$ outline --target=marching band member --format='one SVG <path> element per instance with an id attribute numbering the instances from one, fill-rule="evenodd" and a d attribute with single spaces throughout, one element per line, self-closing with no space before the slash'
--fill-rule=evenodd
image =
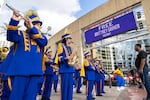
<path id="1" fill-rule="evenodd" d="M 49 49 L 48 50 L 47 49 L 45 54 L 47 55 L 44 57 L 45 61 L 44 59 L 46 68 L 44 75 L 45 73 L 45 77 L 44 88 L 42 96 L 42 100 L 51 100 L 49 99 L 51 96 L 51 92 L 53 80 L 53 74 L 54 76 L 53 68 L 54 62 L 52 58 L 52 51 L 53 50 Z"/>
<path id="2" fill-rule="evenodd" d="M 11 19 L 7 28 L 7 40 L 12 42 L 16 45 L 16 49 L 13 54 L 13 58 L 10 64 L 10 66 L 8 70 L 6 75 L 10 77 L 11 79 L 13 76 L 13 81 L 11 89 L 12 89 L 11 92 L 9 100 L 36 100 L 37 90 L 37 85 L 39 81 L 39 76 L 40 78 L 42 74 L 43 76 L 42 67 L 42 52 L 44 47 L 47 43 L 47 41 L 46 37 L 40 32 L 42 23 L 39 19 L 38 14 L 33 10 L 29 10 L 26 12 L 25 19 L 25 25 L 27 29 L 28 30 L 24 31 L 18 30 L 18 26 L 19 22 L 22 18 L 15 10 L 13 13 L 13 15 Z"/>
<path id="3" fill-rule="evenodd" d="M 57 91 L 58 82 L 59 78 L 58 80 L 59 74 L 59 70 L 60 69 L 56 68 L 54 70 L 53 81 L 53 85 L 54 83 L 53 88 L 56 94 Z"/>
<path id="4" fill-rule="evenodd" d="M 105 70 L 103 68 L 101 63 L 100 62 L 101 67 L 100 65 L 100 71 L 101 75 L 100 80 L 101 83 L 99 84 L 101 84 L 101 88 L 99 89 L 101 89 L 101 93 L 107 93 L 104 91 L 105 81 Z"/>
<path id="5" fill-rule="evenodd" d="M 95 80 L 95 68 L 91 62 L 92 57 L 91 59 L 91 53 L 89 52 L 85 52 L 84 55 L 85 58 L 83 64 L 85 72 L 85 78 L 87 81 L 86 86 L 87 100 L 92 100 L 93 96 L 92 95 L 93 88 Z"/>
<path id="6" fill-rule="evenodd" d="M 73 79 L 74 67 L 71 65 L 69 65 L 69 60 L 70 62 L 72 51 L 72 47 L 71 49 L 70 45 L 72 42 L 72 38 L 70 34 L 66 33 L 63 35 L 62 36 L 62 44 L 58 44 L 58 48 L 57 51 L 59 59 L 59 71 L 61 78 L 61 100 L 72 100 L 73 92 Z"/>
<path id="7" fill-rule="evenodd" d="M 9 67 L 9 63 L 10 64 L 13 57 L 14 47 L 14 46 L 13 44 L 10 48 L 9 52 L 5 59 L 3 59 L 2 64 L 0 66 L 0 72 L 2 76 L 1 75 L 2 79 L 2 84 L 1 82 L 2 87 L 1 96 L 0 95 L 1 100 L 8 100 L 10 95 L 11 90 L 10 90 L 8 82 L 8 76 L 7 78 L 6 73 Z"/>
<path id="8" fill-rule="evenodd" d="M 96 70 L 95 77 L 96 77 L 95 82 L 96 92 L 96 96 L 102 96 L 101 93 L 101 89 L 100 89 L 102 84 L 101 84 L 100 80 L 102 79 L 102 74 L 100 70 L 101 66 L 101 61 L 99 59 L 95 59 L 95 70 L 96 68 L 95 72 Z"/>
<path id="9" fill-rule="evenodd" d="M 74 64 L 78 67 L 75 67 L 75 71 L 74 75 L 76 82 L 75 83 L 76 89 L 76 93 L 82 93 L 80 89 L 82 85 L 81 80 L 80 71 L 82 70 L 79 68 L 79 64 L 78 63 Z"/>

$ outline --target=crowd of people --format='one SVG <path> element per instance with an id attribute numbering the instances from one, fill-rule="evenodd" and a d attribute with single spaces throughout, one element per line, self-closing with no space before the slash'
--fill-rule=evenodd
<path id="1" fill-rule="evenodd" d="M 58 91 L 57 87 L 60 76 L 60 89 L 61 93 L 60 100 L 73 100 L 73 88 L 76 87 L 76 93 L 82 93 L 81 89 L 82 85 L 86 85 L 86 100 L 91 100 L 95 99 L 92 93 L 94 85 L 96 89 L 96 96 L 102 96 L 103 93 L 105 93 L 104 89 L 105 71 L 102 66 L 102 61 L 97 58 L 92 58 L 92 54 L 88 51 L 84 51 L 84 58 L 83 63 L 81 66 L 78 61 L 73 64 L 69 62 L 73 61 L 72 60 L 73 49 L 70 45 L 72 42 L 72 36 L 68 33 L 64 33 L 61 38 L 62 38 L 62 42 L 58 44 L 58 45 L 54 58 L 51 48 L 44 49 L 47 44 L 47 39 L 41 31 L 42 22 L 41 22 L 37 13 L 33 10 L 26 11 L 25 17 L 23 17 L 17 12 L 14 11 L 11 19 L 7 28 L 7 40 L 13 43 L 11 47 L 9 48 L 9 52 L 7 56 L 1 63 L 0 70 L 2 82 L 3 86 L 1 92 L 1 100 L 36 100 L 36 95 L 42 95 L 41 100 L 50 100 L 52 90 L 52 86 L 54 86 L 54 91 L 56 92 Z M 143 51 L 138 57 L 141 59 L 137 59 L 136 64 L 140 74 L 142 80 L 145 84 L 146 89 L 148 93 L 147 99 L 149 97 L 149 86 L 147 78 L 147 67 L 144 63 L 140 64 L 139 61 L 145 59 L 146 55 Z M 117 80 L 118 90 L 124 89 L 125 83 L 124 76 L 122 72 L 118 66 L 115 66 L 115 70 L 114 73 Z M 22 30 L 18 30 L 18 24 L 21 19 L 25 19 L 24 25 L 28 28 L 24 31 Z M 136 50 L 139 50 L 140 45 L 135 45 L 137 46 Z"/>

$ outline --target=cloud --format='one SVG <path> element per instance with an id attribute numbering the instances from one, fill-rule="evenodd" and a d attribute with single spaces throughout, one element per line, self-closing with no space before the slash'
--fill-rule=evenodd
<path id="1" fill-rule="evenodd" d="M 80 7 L 79 0 L 5 0 L 5 4 L 6 2 L 14 7 L 20 11 L 24 12 L 23 13 L 29 9 L 31 9 L 31 8 L 37 11 L 38 12 L 40 17 L 43 22 L 43 31 L 46 32 L 46 28 L 47 26 L 51 26 L 52 28 L 51 33 L 54 34 L 67 25 L 77 19 L 74 17 L 75 13 L 77 13 L 81 9 Z M 1 18 L 0 19 L 0 25 L 3 25 L 4 22 L 8 22 L 12 14 L 12 10 L 11 12 L 6 6 L 3 6 L 2 12 L 0 14 Z"/>
<path id="2" fill-rule="evenodd" d="M 39 16 L 40 16 L 42 21 L 44 22 L 43 25 L 43 29 L 45 29 L 48 27 L 46 26 L 51 26 L 52 27 L 52 31 L 51 29 L 50 33 L 53 34 L 67 25 L 77 19 L 73 16 L 69 16 L 66 14 L 60 14 L 55 12 L 51 12 L 42 10 L 37 11 L 39 12 Z M 47 30 L 43 30 L 45 31 Z"/>

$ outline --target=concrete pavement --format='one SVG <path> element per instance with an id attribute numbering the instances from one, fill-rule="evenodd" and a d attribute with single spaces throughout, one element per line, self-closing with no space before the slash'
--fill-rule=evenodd
<path id="1" fill-rule="evenodd" d="M 103 94 L 102 95 L 104 96 L 97 97 L 95 96 L 97 98 L 94 100 L 121 100 L 123 99 L 118 99 L 118 97 L 120 94 L 121 93 L 124 91 L 119 91 L 121 92 L 117 91 L 117 88 L 115 87 L 110 88 L 107 86 L 105 86 L 105 92 L 107 93 Z M 75 90 L 74 88 L 73 100 L 86 100 L 85 87 L 84 85 L 81 90 L 83 92 L 81 94 L 77 94 L 75 91 Z M 52 91 L 51 100 L 60 100 L 61 94 L 60 95 L 60 90 L 58 87 L 58 92 L 56 93 L 53 92 L 55 91 Z M 93 91 L 94 96 L 95 95 L 95 94 Z M 36 99 L 39 100 L 41 99 Z"/>
<path id="2" fill-rule="evenodd" d="M 120 91 L 117 90 L 117 87 L 115 87 L 109 88 L 109 86 L 105 86 L 105 91 L 106 93 L 101 95 L 104 95 L 100 97 L 97 97 L 95 96 L 97 98 L 94 100 L 144 100 L 142 99 L 146 97 L 146 91 L 143 89 L 139 89 L 137 86 L 125 87 L 125 89 Z M 80 94 L 78 94 L 74 91 L 76 90 L 74 88 L 73 100 L 86 100 L 85 87 L 86 86 L 82 86 L 81 91 L 83 92 Z M 55 91 L 52 91 L 51 98 L 51 100 L 60 100 L 61 95 L 60 92 L 60 88 L 58 85 L 58 92 L 56 93 L 53 92 Z M 37 100 L 40 100 L 40 96 L 39 97 L 38 95 Z M 96 94 L 94 93 L 93 91 L 94 96 Z"/>

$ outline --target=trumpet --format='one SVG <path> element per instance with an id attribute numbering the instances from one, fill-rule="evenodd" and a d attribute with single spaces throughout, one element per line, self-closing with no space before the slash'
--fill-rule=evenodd
<path id="1" fill-rule="evenodd" d="M 23 15 L 22 13 L 21 15 L 21 12 L 13 7 L 6 3 L 6 6 L 11 10 L 17 14 L 19 16 L 21 16 L 25 21 L 26 19 Z"/>

